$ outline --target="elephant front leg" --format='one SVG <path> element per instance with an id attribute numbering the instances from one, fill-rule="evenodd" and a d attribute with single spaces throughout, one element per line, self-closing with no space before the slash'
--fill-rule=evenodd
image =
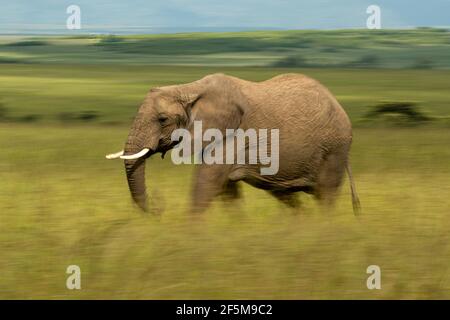
<path id="1" fill-rule="evenodd" d="M 226 192 L 229 188 L 229 181 L 228 176 L 230 169 L 230 165 L 212 165 L 202 164 L 197 167 L 194 177 L 194 181 L 192 197 L 192 202 L 191 213 L 201 213 L 207 209 L 215 197 Z"/>

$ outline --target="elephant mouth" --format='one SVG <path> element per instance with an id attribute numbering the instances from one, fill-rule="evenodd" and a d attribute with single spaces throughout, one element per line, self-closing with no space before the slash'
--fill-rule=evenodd
<path id="1" fill-rule="evenodd" d="M 178 140 L 180 141 L 173 141 L 168 145 L 164 147 L 158 149 L 158 150 L 156 151 L 161 153 L 161 158 L 164 159 L 166 153 L 175 147 L 179 144 L 180 144 L 182 139 Z"/>
<path id="2" fill-rule="evenodd" d="M 161 146 L 161 142 L 159 147 L 155 150 L 147 147 L 143 148 L 138 152 L 133 154 L 125 154 L 124 150 L 114 153 L 106 155 L 105 157 L 110 160 L 114 159 L 131 160 L 142 159 L 146 159 L 150 157 L 156 153 L 162 153 L 161 157 L 164 158 L 165 154 L 169 151 L 174 148 L 182 142 L 183 138 L 182 136 L 178 141 L 171 141 L 171 143 L 165 146 Z"/>
<path id="3" fill-rule="evenodd" d="M 181 143 L 182 139 L 182 136 L 181 139 L 178 141 L 173 141 L 168 147 L 166 151 L 170 150 L 174 148 Z"/>

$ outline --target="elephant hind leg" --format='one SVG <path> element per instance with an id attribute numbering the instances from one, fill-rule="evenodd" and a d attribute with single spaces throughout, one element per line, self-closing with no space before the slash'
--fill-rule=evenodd
<path id="1" fill-rule="evenodd" d="M 345 167 L 347 160 L 347 153 L 332 153 L 327 156 L 324 160 L 322 164 L 319 172 L 316 186 L 315 186 L 313 194 L 320 204 L 328 209 L 330 209 L 334 205 L 340 185 L 342 184 L 343 177 L 345 172 Z"/>
<path id="2" fill-rule="evenodd" d="M 245 210 L 243 210 L 242 203 L 240 199 L 242 195 L 241 191 L 241 187 L 238 182 L 232 181 L 228 181 L 226 184 L 224 189 L 221 195 L 224 205 L 224 209 L 234 218 L 239 219 L 245 217 Z"/>
<path id="3" fill-rule="evenodd" d="M 300 201 L 297 194 L 293 192 L 271 190 L 271 191 L 268 192 L 271 194 L 280 201 L 290 208 L 294 209 L 298 209 L 300 206 Z"/>
<path id="4" fill-rule="evenodd" d="M 228 181 L 226 185 L 222 194 L 225 201 L 233 201 L 238 199 L 241 198 L 241 191 L 239 186 L 237 182 L 229 181 Z"/>

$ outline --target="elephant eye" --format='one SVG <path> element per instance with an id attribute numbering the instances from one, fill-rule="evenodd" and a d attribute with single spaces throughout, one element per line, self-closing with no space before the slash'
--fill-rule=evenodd
<path id="1" fill-rule="evenodd" d="M 160 115 L 158 118 L 159 123 L 162 124 L 162 125 L 167 123 L 168 117 L 163 115 Z"/>

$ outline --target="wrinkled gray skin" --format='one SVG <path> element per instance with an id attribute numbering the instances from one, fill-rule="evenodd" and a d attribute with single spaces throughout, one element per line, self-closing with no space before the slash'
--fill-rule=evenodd
<path id="1" fill-rule="evenodd" d="M 313 194 L 322 204 L 332 204 L 346 169 L 349 175 L 352 191 L 352 203 L 357 214 L 359 203 L 351 176 L 348 156 L 352 139 L 351 124 L 345 112 L 330 92 L 318 82 L 301 74 L 284 74 L 262 82 L 256 83 L 221 74 L 212 74 L 192 83 L 151 89 L 141 106 L 132 126 L 124 150 L 126 155 L 134 154 L 145 148 L 149 148 L 151 152 L 137 160 L 125 160 L 126 173 L 131 194 L 134 201 L 142 210 L 147 211 L 148 207 L 145 180 L 145 159 L 155 153 L 164 153 L 172 148 L 171 133 L 178 128 L 186 128 L 192 131 L 193 120 L 203 120 L 203 132 L 209 128 L 218 128 L 225 136 L 225 129 L 279 129 L 279 172 L 272 176 L 261 176 L 259 165 L 197 165 L 193 188 L 192 205 L 193 211 L 203 211 L 216 195 L 224 194 L 231 198 L 239 197 L 238 181 L 243 181 L 257 188 L 265 189 L 278 199 L 291 207 L 297 207 L 299 203 L 294 193 L 301 191 Z"/>

